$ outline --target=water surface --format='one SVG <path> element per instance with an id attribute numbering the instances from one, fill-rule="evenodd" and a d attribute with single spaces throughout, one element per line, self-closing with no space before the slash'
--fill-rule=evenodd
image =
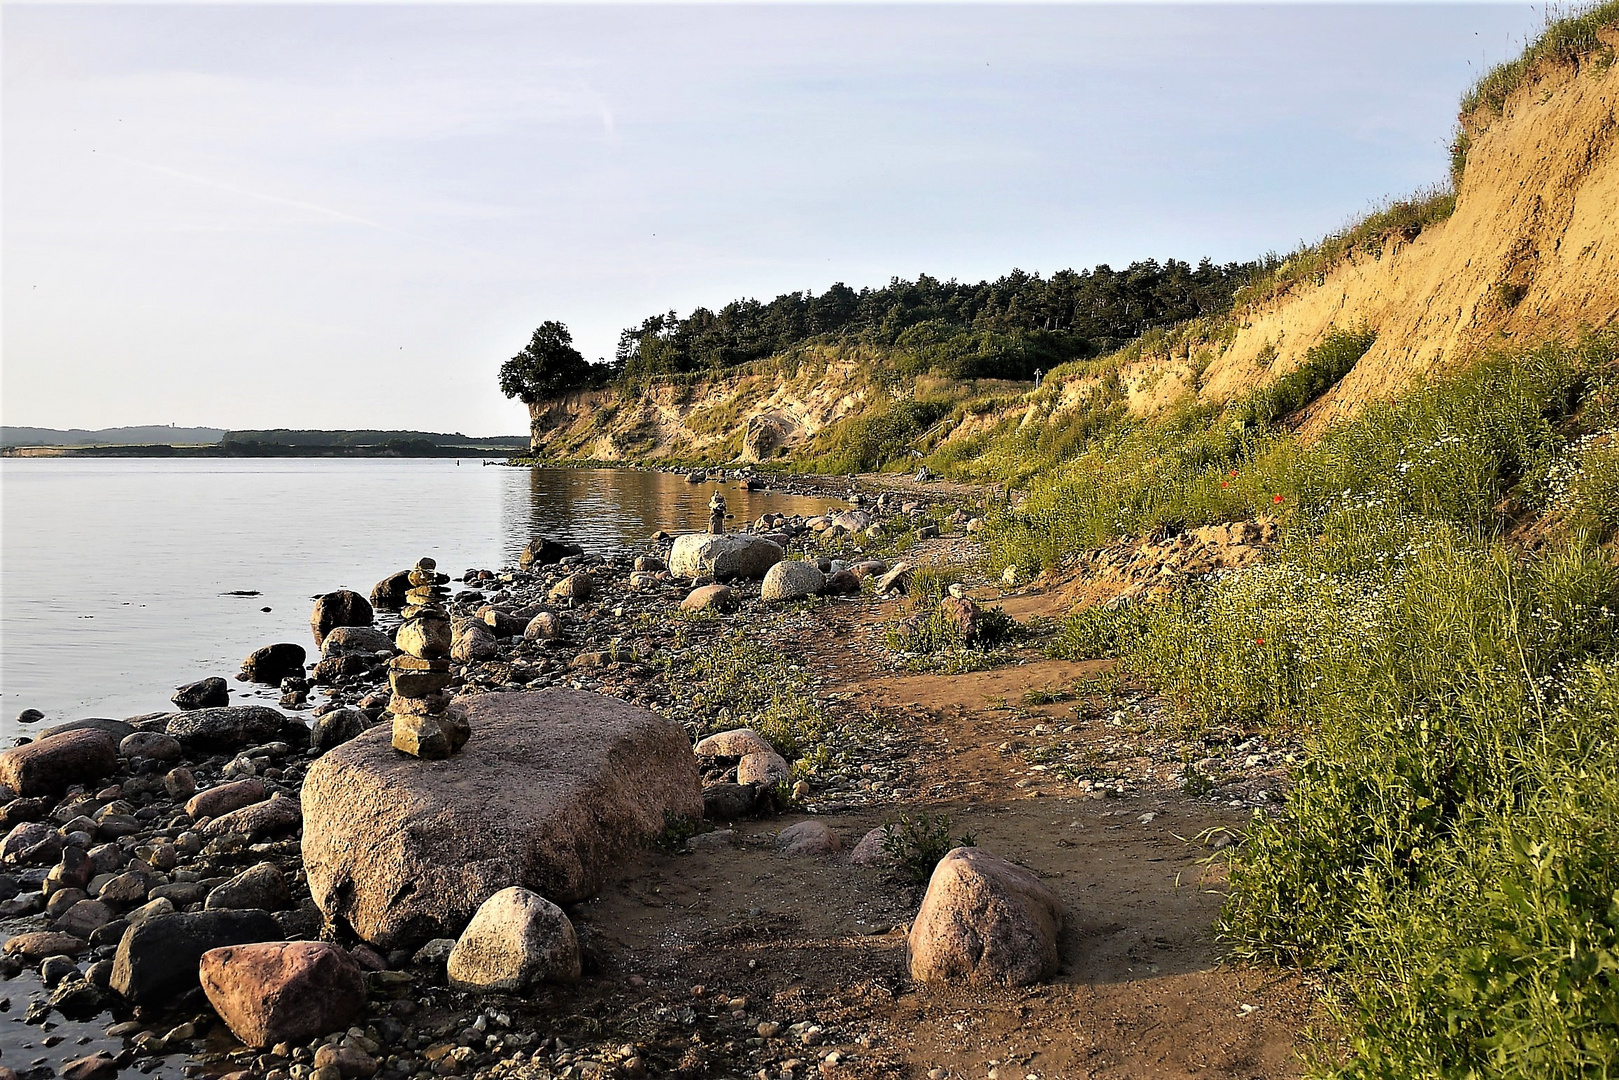
<path id="1" fill-rule="evenodd" d="M 535 534 L 564 538 L 601 553 L 634 548 L 656 530 L 706 529 L 708 498 L 718 486 L 740 521 L 771 511 L 818 513 L 834 501 L 747 491 L 737 484 L 688 485 L 683 477 L 639 470 L 522 469 L 449 459 L 140 459 L 43 458 L 0 460 L 0 737 L 16 736 L 18 711 L 38 707 L 50 722 L 95 715 L 119 717 L 166 709 L 175 686 L 210 675 L 234 676 L 244 655 L 264 643 L 294 640 L 314 652 L 307 621 L 314 596 L 341 587 L 368 594 L 378 580 L 428 554 L 450 573 L 510 565 Z M 232 681 L 233 699 L 244 703 L 275 695 Z"/>

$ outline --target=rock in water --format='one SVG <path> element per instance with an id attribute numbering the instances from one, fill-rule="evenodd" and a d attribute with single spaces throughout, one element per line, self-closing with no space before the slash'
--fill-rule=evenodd
<path id="1" fill-rule="evenodd" d="M 176 706 L 183 710 L 225 706 L 229 706 L 229 689 L 226 680 L 220 677 L 210 677 L 178 687 L 171 700 Z"/>
<path id="2" fill-rule="evenodd" d="M 343 950 L 326 942 L 253 943 L 217 948 L 201 955 L 198 978 L 210 1003 L 235 1036 L 247 1046 L 264 1047 L 282 1042 L 301 1043 L 347 1027 L 364 1013 L 365 989 L 362 968 Z"/>
<path id="3" fill-rule="evenodd" d="M 406 594 L 411 586 L 409 580 L 410 570 L 402 570 L 378 582 L 373 588 L 370 601 L 375 610 L 398 611 L 403 607 L 406 601 Z"/>
<path id="4" fill-rule="evenodd" d="M 232 706 L 221 708 L 210 708 L 171 714 L 165 732 L 192 751 L 230 752 L 277 738 L 288 723 L 288 717 L 277 710 L 263 706 Z"/>
<path id="5" fill-rule="evenodd" d="M 379 652 L 395 652 L 393 639 L 387 633 L 372 626 L 338 626 L 327 632 L 321 646 L 321 655 L 323 659 L 353 655 L 369 659 Z"/>
<path id="6" fill-rule="evenodd" d="M 282 679 L 292 675 L 302 675 L 306 654 L 304 647 L 295 643 L 279 643 L 262 647 L 249 654 L 242 663 L 242 674 L 250 681 L 267 684 L 279 684 Z"/>
<path id="7" fill-rule="evenodd" d="M 310 624 L 317 648 L 321 647 L 327 634 L 336 627 L 366 627 L 371 625 L 374 619 L 374 613 L 371 605 L 364 596 L 351 590 L 338 590 L 321 596 L 315 603 L 310 618 Z"/>
<path id="8" fill-rule="evenodd" d="M 279 940 L 283 935 L 275 919 L 263 910 L 218 910 L 160 915 L 126 929 L 115 955 L 110 986 L 133 1004 L 170 1005 L 175 998 L 198 985 L 198 962 L 205 952 L 228 945 Z"/>
<path id="9" fill-rule="evenodd" d="M 519 568 L 527 569 L 534 566 L 545 566 L 559 562 L 565 558 L 583 555 L 583 548 L 578 545 L 541 537 L 533 540 L 526 546 L 519 558 Z"/>
<path id="10" fill-rule="evenodd" d="M 528 888 L 510 887 L 493 894 L 478 910 L 448 957 L 447 972 L 451 984 L 469 990 L 515 992 L 541 982 L 570 983 L 579 980 L 582 968 L 580 948 L 574 928 L 561 909 Z"/>
<path id="11" fill-rule="evenodd" d="M 738 534 L 718 536 L 707 534 L 685 534 L 676 538 L 669 559 L 670 572 L 676 576 L 687 578 L 712 577 L 716 579 L 763 578 L 770 568 L 783 559 L 782 549 L 774 542 L 760 537 Z"/>
<path id="12" fill-rule="evenodd" d="M 490 895 L 518 884 L 563 903 L 585 898 L 601 886 L 618 858 L 663 831 L 667 816 L 701 817 L 702 802 L 696 762 L 683 729 L 644 709 L 592 693 L 556 689 L 460 697 L 476 735 L 451 761 L 425 761 L 396 753 L 389 728 L 378 725 L 311 764 L 302 791 L 304 813 L 303 854 L 311 895 L 328 919 L 387 949 L 417 945 L 433 938 L 455 936 Z"/>
<path id="13" fill-rule="evenodd" d="M 44 795 L 58 792 L 74 784 L 89 784 L 114 772 L 117 767 L 117 744 L 112 737 L 98 730 L 83 729 L 45 737 L 31 743 L 0 752 L 0 783 L 22 796 Z"/>
<path id="14" fill-rule="evenodd" d="M 817 567 L 805 561 L 790 560 L 779 562 L 770 567 L 765 576 L 761 588 L 761 599 L 767 601 L 787 601 L 804 598 L 818 593 L 825 584 L 825 577 Z"/>
<path id="15" fill-rule="evenodd" d="M 1063 925 L 1064 911 L 1061 901 L 1032 872 L 978 848 L 956 848 L 937 864 L 907 941 L 908 965 L 912 978 L 920 982 L 963 981 L 971 985 L 1021 986 L 1036 983 L 1055 975 L 1058 965 L 1057 937 Z"/>

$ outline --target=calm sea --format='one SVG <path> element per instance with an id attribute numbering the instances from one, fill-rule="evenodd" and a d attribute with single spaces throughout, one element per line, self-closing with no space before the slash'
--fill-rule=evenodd
<path id="1" fill-rule="evenodd" d="M 0 734 L 6 741 L 23 730 L 14 719 L 23 708 L 38 708 L 53 722 L 90 716 L 119 717 L 166 709 L 175 686 L 210 675 L 233 676 L 246 653 L 263 644 L 292 640 L 314 652 L 308 622 L 313 597 L 338 587 L 368 594 L 378 580 L 428 554 L 450 573 L 512 564 L 532 535 L 562 537 L 603 553 L 632 547 L 655 530 L 706 529 L 708 498 L 716 485 L 688 485 L 683 477 L 636 470 L 521 469 L 448 459 L 45 459 L 0 460 Z M 739 521 L 770 511 L 819 513 L 833 501 L 754 492 L 719 484 Z M 252 702 L 247 685 L 232 681 L 233 701 Z"/>

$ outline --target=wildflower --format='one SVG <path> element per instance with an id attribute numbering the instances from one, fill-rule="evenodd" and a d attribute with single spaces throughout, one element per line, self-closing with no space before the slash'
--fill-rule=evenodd
<path id="1" fill-rule="evenodd" d="M 1223 488 L 1229 488 L 1229 481 L 1222 481 L 1221 486 Z"/>
<path id="2" fill-rule="evenodd" d="M 1256 644 L 1262 646 L 1265 644 L 1265 639 L 1261 637 L 1256 639 Z"/>
<path id="3" fill-rule="evenodd" d="M 1281 503 L 1284 501 L 1284 497 L 1279 494 L 1274 496 L 1273 497 L 1273 503 Z"/>

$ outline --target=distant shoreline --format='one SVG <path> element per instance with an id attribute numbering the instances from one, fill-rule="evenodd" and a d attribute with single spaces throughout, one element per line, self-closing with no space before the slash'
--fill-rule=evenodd
<path id="1" fill-rule="evenodd" d="M 352 446 L 318 445 L 292 445 L 257 443 L 216 443 L 197 445 L 146 444 L 142 445 L 0 447 L 0 458 L 105 457 L 162 458 L 279 458 L 288 457 L 403 458 L 487 457 L 509 458 L 526 452 L 508 447 L 481 445 L 442 446 L 427 444 Z"/>

